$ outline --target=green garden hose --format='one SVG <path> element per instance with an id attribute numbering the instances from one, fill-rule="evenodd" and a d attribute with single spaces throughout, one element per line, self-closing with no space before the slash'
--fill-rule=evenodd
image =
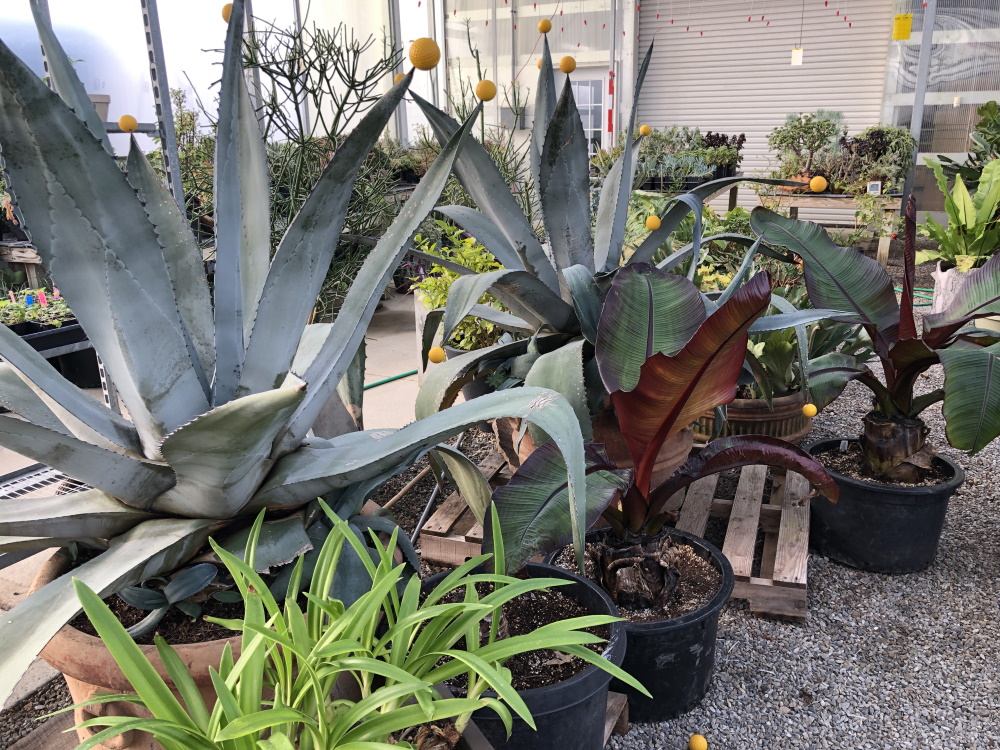
<path id="1" fill-rule="evenodd" d="M 933 296 L 922 292 L 931 292 L 934 290 L 917 288 L 914 292 L 914 296 L 928 300 L 933 300 Z M 933 303 L 929 301 L 927 302 L 914 302 L 914 306 L 929 306 Z M 894 286 L 894 291 L 901 293 L 902 289 Z"/>
<path id="2" fill-rule="evenodd" d="M 362 390 L 366 390 L 380 386 L 397 380 L 417 374 L 418 370 L 412 370 L 407 372 L 388 377 L 365 385 Z"/>

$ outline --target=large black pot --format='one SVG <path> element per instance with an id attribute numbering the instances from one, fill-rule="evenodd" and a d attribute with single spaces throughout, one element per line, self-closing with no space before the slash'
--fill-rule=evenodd
<path id="1" fill-rule="evenodd" d="M 827 469 L 840 488 L 840 499 L 835 505 L 823 496 L 811 499 L 810 543 L 819 553 L 836 561 L 867 571 L 895 574 L 918 572 L 927 568 L 934 559 L 943 527 L 949 499 L 964 480 L 964 472 L 958 465 L 943 456 L 933 458 L 935 466 L 950 476 L 945 482 L 926 486 L 889 485 L 852 478 Z M 833 450 L 844 441 L 835 439 L 818 441 L 805 447 L 810 454 L 817 455 Z"/>
<path id="2" fill-rule="evenodd" d="M 510 748 L 514 750 L 549 750 L 556 748 L 579 750 L 601 750 L 604 746 L 604 728 L 610 675 L 594 666 L 590 666 L 568 680 L 549 686 L 519 691 L 535 722 L 537 732 L 514 714 L 512 734 L 509 739 L 498 715 L 490 709 L 477 710 L 473 716 L 474 723 L 495 748 Z M 573 582 L 559 588 L 560 592 L 576 600 L 592 614 L 618 616 L 617 608 L 605 592 L 591 581 L 559 567 L 529 562 L 526 567 L 528 576 L 565 579 Z M 616 665 L 621 665 L 625 652 L 625 633 L 622 623 L 613 623 L 603 656 Z M 447 571 L 428 578 L 423 585 L 425 590 L 432 588 L 447 575 Z"/>
<path id="3" fill-rule="evenodd" d="M 718 548 L 701 538 L 684 531 L 669 528 L 664 530 L 677 542 L 688 545 L 701 557 L 709 561 L 721 573 L 722 581 L 719 589 L 708 604 L 695 611 L 674 619 L 643 623 L 624 622 L 627 639 L 627 650 L 622 667 L 649 690 L 653 698 L 648 698 L 627 685 L 615 680 L 611 689 L 628 695 L 630 720 L 641 722 L 663 721 L 675 718 L 694 708 L 706 695 L 714 669 L 715 653 L 719 617 L 734 588 L 734 574 L 730 563 Z M 599 541 L 602 531 L 588 535 L 588 541 Z"/>

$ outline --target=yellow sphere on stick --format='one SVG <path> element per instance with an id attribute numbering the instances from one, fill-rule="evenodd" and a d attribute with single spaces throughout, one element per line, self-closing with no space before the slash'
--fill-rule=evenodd
<path id="1" fill-rule="evenodd" d="M 639 131 L 640 135 L 645 136 L 649 136 L 652 132 L 652 128 L 648 124 L 644 124 L 640 126 Z"/>
<path id="2" fill-rule="evenodd" d="M 441 346 L 435 346 L 430 349 L 428 353 L 428 358 L 430 362 L 437 364 L 443 362 L 446 358 L 446 352 Z"/>
<path id="3" fill-rule="evenodd" d="M 430 70 L 434 68 L 440 60 L 441 54 L 438 44 L 431 38 L 424 37 L 414 40 L 409 49 L 409 58 L 414 67 L 421 70 Z"/>
<path id="4" fill-rule="evenodd" d="M 654 231 L 660 228 L 661 222 L 660 218 L 655 215 L 651 215 L 646 218 L 645 223 L 646 228 L 651 231 Z"/>
<path id="5" fill-rule="evenodd" d="M 825 177 L 817 175 L 812 178 L 809 183 L 809 187 L 812 192 L 822 192 L 826 190 L 828 186 L 828 182 Z"/>
<path id="6" fill-rule="evenodd" d="M 489 80 L 480 80 L 475 89 L 475 93 L 477 98 L 485 102 L 492 101 L 497 95 L 497 87 L 495 83 Z"/>
<path id="7" fill-rule="evenodd" d="M 708 750 L 708 744 L 706 738 L 699 734 L 694 734 L 689 740 L 688 746 L 689 750 Z"/>
<path id="8" fill-rule="evenodd" d="M 232 7 L 232 3 L 226 3 L 222 8 L 222 17 L 225 22 L 228 23 L 231 15 Z"/>
<path id="9" fill-rule="evenodd" d="M 393 80 L 394 84 L 398 84 L 399 83 L 403 80 L 405 79 L 406 75 L 405 73 L 400 73 L 396 74 Z"/>
<path id="10" fill-rule="evenodd" d="M 538 31 L 544 34 L 549 32 L 552 28 L 552 22 L 548 19 L 543 19 L 538 22 Z"/>
<path id="11" fill-rule="evenodd" d="M 815 417 L 817 415 L 818 411 L 817 407 L 814 404 L 808 403 L 802 407 L 802 414 L 809 418 Z"/>
<path id="12" fill-rule="evenodd" d="M 540 69 L 542 68 L 543 60 L 543 58 L 538 58 L 537 63 L 537 68 Z"/>
<path id="13" fill-rule="evenodd" d="M 118 121 L 118 126 L 123 132 L 130 133 L 135 132 L 138 127 L 138 123 L 135 117 L 131 115 L 125 114 L 120 117 Z"/>
<path id="14" fill-rule="evenodd" d="M 559 68 L 563 73 L 568 74 L 572 73 L 576 68 L 576 61 L 574 57 L 570 56 L 564 56 L 559 63 Z"/>

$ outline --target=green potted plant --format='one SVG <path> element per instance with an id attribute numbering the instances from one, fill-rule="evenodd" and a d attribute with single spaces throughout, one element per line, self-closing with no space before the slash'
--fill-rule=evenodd
<path id="1" fill-rule="evenodd" d="M 841 131 L 842 113 L 820 110 L 815 113 L 790 114 L 783 125 L 777 127 L 768 136 L 768 147 L 778 153 L 779 167 L 778 174 L 783 177 L 796 179 L 801 182 L 809 182 L 813 174 L 814 164 L 818 155 L 836 148 L 837 138 Z M 796 191 L 805 189 L 800 186 L 779 188 L 786 191 Z"/>
<path id="2" fill-rule="evenodd" d="M 960 467 L 927 444 L 928 429 L 919 414 L 942 400 L 948 440 L 953 447 L 976 453 L 1000 435 L 998 346 L 994 339 L 962 330 L 967 324 L 1000 311 L 1000 258 L 995 257 L 971 273 L 945 311 L 923 316 L 923 333 L 917 331 L 913 313 L 916 201 L 911 197 L 907 207 L 902 301 L 897 302 L 892 279 L 876 260 L 834 244 L 820 225 L 786 218 L 762 208 L 755 209 L 750 220 L 754 231 L 766 241 L 789 248 L 803 259 L 806 285 L 812 302 L 848 312 L 865 327 L 882 368 L 884 381 L 866 367 L 845 366 L 827 373 L 826 383 L 810 382 L 814 399 L 821 404 L 823 388 L 842 387 L 843 380 L 855 380 L 872 390 L 874 408 L 864 416 L 861 438 L 821 441 L 808 449 L 823 461 L 841 489 L 841 501 L 835 506 L 818 499 L 812 505 L 811 535 L 822 554 L 862 569 L 893 573 L 924 570 L 934 559 L 949 499 L 964 478 Z M 924 395 L 914 394 L 919 375 L 938 363 L 944 366 L 945 386 Z"/>
<path id="3" fill-rule="evenodd" d="M 760 463 L 780 466 L 805 476 L 836 501 L 837 487 L 819 464 L 799 448 L 771 437 L 733 436 L 716 441 L 663 481 L 657 480 L 655 466 L 661 445 L 707 410 L 733 400 L 747 345 L 749 332 L 770 305 L 770 278 L 761 272 L 709 310 L 691 281 L 644 264 L 631 264 L 616 274 L 600 317 L 596 357 L 600 377 L 613 402 L 634 470 L 621 470 L 600 445 L 588 445 L 587 493 L 570 502 L 561 473 L 562 462 L 551 442 L 530 454 L 508 483 L 493 494 L 509 572 L 536 554 L 555 552 L 572 541 L 576 565 L 607 591 L 625 617 L 628 646 L 623 664 L 653 694 L 650 700 L 625 687 L 631 719 L 662 722 L 690 709 L 706 694 L 711 677 L 718 617 L 734 586 L 732 570 L 724 556 L 708 542 L 669 527 L 668 500 L 677 492 L 704 476 L 744 465 Z M 674 592 L 701 568 L 717 582 L 695 609 L 671 617 Z M 579 526 L 591 527 L 601 515 L 611 527 L 585 537 Z M 492 519 L 483 536 L 488 549 L 493 525 Z"/>
<path id="4" fill-rule="evenodd" d="M 36 248 L 79 318 L 127 408 L 128 419 L 70 385 L 15 334 L 0 326 L 0 354 L 17 376 L 4 380 L 4 395 L 24 419 L 3 419 L 0 443 L 94 488 L 26 503 L 7 501 L 0 508 L 0 551 L 4 557 L 63 546 L 36 580 L 35 590 L 0 621 L 0 698 L 6 696 L 39 652 L 67 673 L 75 700 L 84 700 L 99 683 L 111 657 L 96 638 L 81 648 L 80 632 L 65 626 L 80 609 L 71 592 L 74 576 L 102 596 L 184 568 L 208 551 L 207 539 L 242 555 L 252 520 L 264 509 L 267 543 L 256 563 L 263 569 L 276 568 L 321 544 L 328 531 L 313 502 L 324 495 L 342 518 L 352 518 L 373 490 L 444 439 L 483 419 L 515 415 L 544 423 L 568 452 L 574 487 L 583 487 L 583 442 L 571 408 L 561 396 L 539 388 L 493 394 L 394 431 L 360 431 L 363 336 L 386 284 L 440 195 L 478 111 L 450 139 L 391 227 L 369 254 L 335 324 L 305 325 L 339 239 L 357 171 L 407 91 L 412 71 L 369 110 L 342 144 L 270 259 L 268 193 L 263 143 L 240 65 L 244 4 L 236 0 L 228 23 L 220 99 L 215 205 L 217 261 L 213 290 L 205 280 L 203 260 L 185 218 L 134 141 L 125 173 L 111 156 L 106 134 L 47 21 L 36 13 L 57 95 L 0 42 L 0 140 L 6 180 Z M 181 647 L 198 687 L 211 691 L 208 666 L 219 662 L 226 640 Z M 347 432 L 307 436 L 331 409 L 353 417 Z M 471 462 L 456 452 L 446 464 L 471 468 Z M 73 550 L 86 549 L 70 573 Z"/>
<path id="5" fill-rule="evenodd" d="M 972 144 L 970 151 L 962 163 L 945 156 L 939 156 L 948 179 L 953 180 L 960 175 L 970 191 L 975 191 L 983 169 L 988 162 L 1000 157 L 1000 105 L 995 101 L 990 101 L 977 108 L 979 120 L 969 138 Z"/>

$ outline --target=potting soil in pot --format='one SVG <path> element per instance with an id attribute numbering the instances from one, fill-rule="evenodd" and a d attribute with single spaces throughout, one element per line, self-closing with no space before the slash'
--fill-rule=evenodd
<path id="1" fill-rule="evenodd" d="M 847 451 L 835 450 L 826 451 L 816 456 L 826 468 L 848 477 L 878 484 L 883 484 L 895 486 L 930 486 L 950 480 L 952 478 L 936 465 L 922 472 L 923 478 L 918 482 L 907 482 L 886 478 L 877 478 L 866 475 L 862 467 L 862 453 L 859 443 L 849 443 Z"/>
<path id="2" fill-rule="evenodd" d="M 224 619 L 242 619 L 244 610 L 242 601 L 233 603 L 224 603 L 211 598 L 202 604 L 202 616 L 197 618 L 193 618 L 172 606 L 153 631 L 137 639 L 136 643 L 143 645 L 153 645 L 156 634 L 162 636 L 172 645 L 191 644 L 231 637 L 237 633 L 220 625 L 206 621 L 203 617 L 208 616 Z M 106 603 L 124 627 L 128 628 L 136 624 L 149 615 L 149 610 L 139 609 L 128 604 L 115 594 L 107 599 Z M 71 626 L 89 635 L 98 636 L 86 614 L 81 612 L 70 622 Z"/>

